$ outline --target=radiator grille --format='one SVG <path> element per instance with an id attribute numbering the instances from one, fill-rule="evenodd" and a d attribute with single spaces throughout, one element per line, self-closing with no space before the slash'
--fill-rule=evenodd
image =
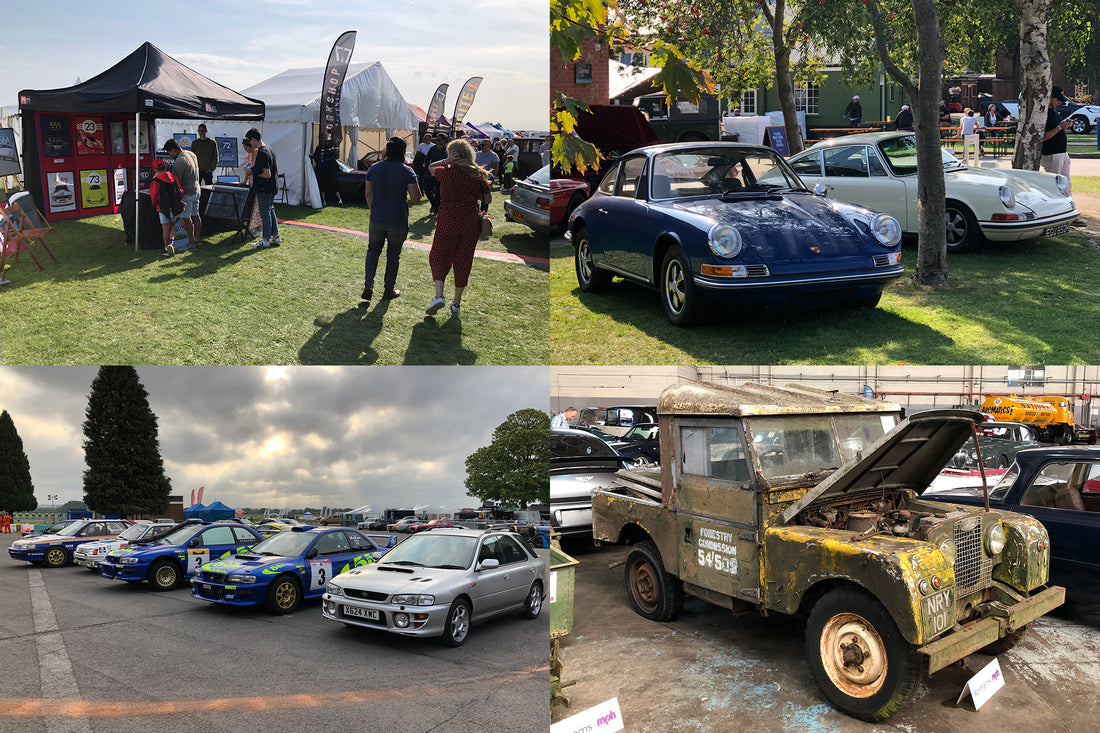
<path id="1" fill-rule="evenodd" d="M 881 254 L 879 255 L 874 255 L 873 259 L 873 263 L 875 267 L 886 267 L 890 265 L 889 255 L 885 254 Z"/>
<path id="2" fill-rule="evenodd" d="M 746 265 L 746 277 L 768 277 L 770 273 L 766 265 L 760 264 Z"/>
<path id="3" fill-rule="evenodd" d="M 955 567 L 957 591 L 958 598 L 990 586 L 991 581 L 992 559 L 985 559 L 982 546 L 982 525 L 978 523 L 971 529 L 964 529 L 962 524 L 956 525 L 954 531 L 954 539 L 957 550 Z"/>

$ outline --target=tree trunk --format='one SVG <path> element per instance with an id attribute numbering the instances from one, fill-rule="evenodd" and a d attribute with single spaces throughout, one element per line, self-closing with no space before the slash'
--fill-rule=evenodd
<path id="1" fill-rule="evenodd" d="M 790 71 L 790 59 L 791 51 L 784 34 L 785 14 L 785 0 L 776 0 L 772 26 L 772 37 L 778 97 L 781 110 L 783 114 L 786 137 L 791 155 L 803 150 L 801 129 L 798 123 Z"/>
<path id="2" fill-rule="evenodd" d="M 1047 41 L 1048 24 L 1052 0 L 1014 0 L 1015 9 L 1020 19 L 1019 33 L 1021 76 L 1022 82 L 1020 115 L 1021 121 L 1017 135 L 1012 164 L 1013 168 L 1038 171 L 1051 87 L 1051 71 Z"/>
<path id="3" fill-rule="evenodd" d="M 917 264 L 913 279 L 916 283 L 936 287 L 946 286 L 948 282 L 945 213 L 945 188 L 939 127 L 939 107 L 943 62 L 946 50 L 941 31 L 935 0 L 914 0 L 913 5 L 918 42 L 919 72 L 915 121 L 916 125 L 918 195 L 918 230 L 919 234 Z"/>

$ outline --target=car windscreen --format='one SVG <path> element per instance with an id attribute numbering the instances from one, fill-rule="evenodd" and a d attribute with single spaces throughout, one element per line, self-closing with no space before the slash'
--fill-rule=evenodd
<path id="1" fill-rule="evenodd" d="M 53 533 L 58 536 L 69 537 L 75 537 L 87 524 L 83 522 L 75 522 L 64 527 Z"/>
<path id="2" fill-rule="evenodd" d="M 541 168 L 530 175 L 527 180 L 532 183 L 544 186 L 548 186 L 551 179 L 551 167 L 547 165 Z"/>
<path id="3" fill-rule="evenodd" d="M 280 532 L 259 542 L 248 551 L 250 554 L 279 556 L 286 557 L 296 557 L 302 554 L 316 536 L 300 532 Z"/>
<path id="4" fill-rule="evenodd" d="M 152 526 L 154 525 L 140 524 L 136 524 L 128 527 L 122 532 L 117 535 L 118 539 L 128 540 L 140 538 L 149 533 Z"/>
<path id="5" fill-rule="evenodd" d="M 893 172 L 897 175 L 913 175 L 917 173 L 917 150 L 914 136 L 909 135 L 887 139 L 879 143 L 879 149 Z M 946 149 L 941 148 L 941 161 L 945 170 L 966 167 Z"/>
<path id="6" fill-rule="evenodd" d="M 896 422 L 894 415 L 837 414 L 833 415 L 778 416 L 754 417 L 749 421 L 754 447 L 763 474 L 766 478 L 815 474 L 835 470 L 858 455 L 894 427 Z"/>
<path id="7" fill-rule="evenodd" d="M 181 545 L 185 543 L 201 531 L 205 525 L 197 524 L 183 526 L 176 529 L 159 538 L 157 538 L 169 544 L 176 545 Z"/>
<path id="8" fill-rule="evenodd" d="M 656 155 L 654 159 L 650 198 L 658 200 L 743 193 L 764 193 L 784 189 L 804 191 L 806 187 L 778 154 L 768 150 L 709 147 L 678 149 Z"/>
<path id="9" fill-rule="evenodd" d="M 442 568 L 465 569 L 471 566 L 477 547 L 477 537 L 430 533 L 414 535 L 389 551 L 380 562 L 386 564 Z"/>

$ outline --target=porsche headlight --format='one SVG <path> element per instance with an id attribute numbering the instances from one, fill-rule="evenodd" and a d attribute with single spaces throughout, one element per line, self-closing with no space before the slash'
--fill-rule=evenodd
<path id="1" fill-rule="evenodd" d="M 1070 188 L 1070 184 L 1069 179 L 1065 176 L 1058 174 L 1055 178 L 1056 185 L 1060 191 L 1064 194 L 1068 194 Z"/>
<path id="2" fill-rule="evenodd" d="M 226 581 L 231 584 L 255 584 L 257 579 L 255 575 L 239 574 L 232 574 L 227 576 Z"/>
<path id="3" fill-rule="evenodd" d="M 1002 524 L 998 522 L 991 525 L 988 530 L 986 536 L 986 545 L 990 555 L 999 555 L 1005 546 L 1006 538 L 1006 533 Z"/>
<path id="4" fill-rule="evenodd" d="M 742 248 L 742 240 L 738 231 L 729 225 L 721 224 L 716 224 L 711 229 L 708 235 L 708 242 L 711 249 L 718 257 L 731 258 L 737 256 Z"/>
<path id="5" fill-rule="evenodd" d="M 886 214 L 878 214 L 871 221 L 871 230 L 876 240 L 882 245 L 888 247 L 892 247 L 898 244 L 901 238 L 901 227 L 897 220 L 893 217 Z"/>
<path id="6" fill-rule="evenodd" d="M 1016 202 L 1014 193 L 1006 186 L 1001 186 L 998 191 L 999 198 L 1004 206 L 1011 209 L 1015 206 Z"/>
<path id="7" fill-rule="evenodd" d="M 425 606 L 430 606 L 434 604 L 435 600 L 433 595 L 415 594 L 400 594 L 392 596 L 391 603 L 402 605 Z"/>

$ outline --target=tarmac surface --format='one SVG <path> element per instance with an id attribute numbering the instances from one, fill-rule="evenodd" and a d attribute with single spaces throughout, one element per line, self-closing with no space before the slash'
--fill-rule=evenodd
<path id="1" fill-rule="evenodd" d="M 1007 730 L 1055 732 L 1096 730 L 1100 706 L 1100 628 L 1070 618 L 1049 615 L 1037 621 L 1021 644 L 998 658 L 1006 683 L 977 712 L 969 697 L 956 704 L 966 681 L 993 659 L 976 653 L 970 657 L 967 668 L 950 667 L 926 678 L 911 701 L 887 721 L 873 724 L 854 719 L 834 709 L 820 693 L 805 658 L 803 633 L 794 619 L 780 615 L 764 617 L 753 611 L 736 615 L 689 596 L 679 620 L 660 624 L 637 615 L 628 604 L 623 567 L 607 567 L 626 558 L 628 547 L 582 545 L 562 548 L 581 563 L 576 567 L 573 633 L 561 639 L 563 680 L 576 683 L 564 689 L 572 704 L 552 710 L 552 723 L 617 696 L 625 729 L 634 733 L 665 733 L 669 731 L 841 731 L 903 731 L 910 733 Z"/>
<path id="2" fill-rule="evenodd" d="M 507 615 L 474 627 L 464 646 L 451 649 L 432 639 L 409 638 L 383 632 L 350 628 L 322 618 L 319 599 L 304 601 L 298 611 L 281 617 L 259 609 L 227 607 L 192 598 L 188 587 L 160 594 L 147 587 L 105 579 L 79 566 L 50 569 L 11 559 L 6 551 L 15 534 L 0 535 L 0 733 L 139 733 L 159 731 L 208 733 L 334 731 L 430 731 L 546 733 L 547 727 L 549 619 L 545 610 L 535 621 Z"/>

